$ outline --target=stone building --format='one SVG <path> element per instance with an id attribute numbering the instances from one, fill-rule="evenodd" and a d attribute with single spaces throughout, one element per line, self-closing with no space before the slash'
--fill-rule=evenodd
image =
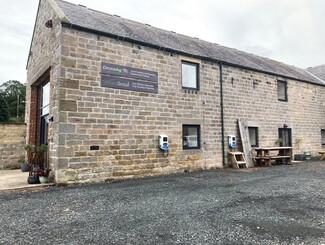
<path id="1" fill-rule="evenodd" d="M 154 27 L 59 0 L 40 0 L 27 66 L 27 110 L 26 115 L 28 126 L 27 139 L 32 143 L 47 143 L 49 147 L 49 160 L 56 183 L 95 181 L 119 178 L 126 178 L 200 169 L 220 168 L 227 164 L 226 154 L 228 150 L 227 135 L 236 135 L 239 151 L 240 141 L 237 119 L 245 120 L 249 128 L 252 146 L 272 146 L 279 137 L 285 138 L 284 144 L 292 145 L 295 152 L 308 150 L 315 154 L 324 147 L 325 121 L 325 82 L 311 72 L 272 60 Z M 158 135 L 168 136 L 169 151 L 160 149 Z M 297 147 L 295 139 L 302 139 Z"/>

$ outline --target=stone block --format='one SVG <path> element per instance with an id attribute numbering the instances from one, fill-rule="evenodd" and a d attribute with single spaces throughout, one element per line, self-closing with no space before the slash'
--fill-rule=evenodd
<path id="1" fill-rule="evenodd" d="M 76 176 L 77 178 L 78 172 L 76 170 L 68 169 L 66 170 L 57 170 L 56 172 L 56 176 L 55 176 L 57 184 L 58 183 L 65 183 L 73 181 L 76 181 Z"/>
<path id="2" fill-rule="evenodd" d="M 63 111 L 77 111 L 77 102 L 73 100 L 60 100 L 60 110 Z"/>
<path id="3" fill-rule="evenodd" d="M 61 63 L 62 67 L 65 67 L 76 68 L 76 60 L 75 58 L 71 58 L 64 56 L 62 56 L 61 59 Z"/>
<path id="4" fill-rule="evenodd" d="M 74 134 L 76 131 L 76 126 L 73 124 L 72 124 L 63 123 L 59 124 L 59 132 L 65 134 Z"/>
<path id="5" fill-rule="evenodd" d="M 61 78 L 60 80 L 60 84 L 61 88 L 77 89 L 79 89 L 79 80 L 69 79 L 65 78 Z"/>

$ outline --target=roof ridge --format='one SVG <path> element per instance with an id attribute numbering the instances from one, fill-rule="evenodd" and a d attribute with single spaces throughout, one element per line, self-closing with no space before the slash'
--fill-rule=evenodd
<path id="1" fill-rule="evenodd" d="M 163 32 L 175 34 L 183 37 L 192 39 L 196 41 L 199 40 L 203 42 L 220 46 L 224 48 L 230 49 L 243 53 L 249 54 L 262 59 L 266 59 L 274 62 L 290 66 L 294 68 L 304 70 L 304 69 L 293 65 L 284 63 L 285 62 L 275 60 L 268 57 L 261 56 L 256 54 L 244 51 L 234 48 L 225 46 L 217 43 L 213 43 L 196 37 L 192 37 L 187 35 L 170 30 L 166 30 L 155 26 L 153 26 L 150 24 L 137 21 L 122 17 L 122 16 L 117 15 L 104 12 L 99 10 L 93 9 L 83 5 L 82 7 L 86 8 L 86 9 L 106 15 L 114 17 L 117 17 L 130 22 L 136 23 L 147 26 L 149 28 L 154 28 L 163 31 Z M 80 5 L 68 2 L 67 3 L 77 6 L 81 6 Z M 57 1 L 61 1 L 66 2 L 65 0 L 55 0 Z"/>
<path id="2" fill-rule="evenodd" d="M 79 28 L 85 28 L 85 31 L 96 32 L 103 34 L 120 37 L 131 42 L 136 42 L 166 50 L 198 57 L 225 63 L 250 70 L 253 70 L 290 78 L 321 85 L 325 84 L 307 73 L 305 69 L 266 57 L 229 47 L 193 37 L 183 34 L 153 26 L 137 21 L 117 16 L 97 10 L 86 7 L 81 7 L 75 4 L 61 0 L 55 0 L 59 5 L 70 20 L 71 24 Z M 86 19 L 82 17 L 82 14 L 90 15 Z"/>
<path id="3" fill-rule="evenodd" d="M 64 2 L 68 4 L 73 5 L 77 7 L 82 7 L 88 10 L 92 11 L 106 15 L 113 17 L 117 17 L 123 20 L 129 21 L 135 23 L 147 26 L 150 28 L 154 28 L 165 32 L 167 33 L 170 32 L 174 34 L 182 36 L 187 38 L 191 38 L 196 40 L 200 40 L 205 42 L 212 43 L 201 39 L 197 37 L 192 37 L 185 34 L 179 33 L 175 31 L 163 29 L 159 27 L 154 26 L 148 23 L 138 21 L 125 18 L 119 15 L 113 14 L 112 14 L 98 10 L 92 8 L 86 7 L 88 6 L 68 2 L 65 0 L 54 0 Z"/>
<path id="4" fill-rule="evenodd" d="M 317 68 L 321 67 L 325 67 L 325 64 L 321 64 L 316 66 L 307 67 L 306 70 L 309 69 Z"/>
<path id="5" fill-rule="evenodd" d="M 320 78 L 316 75 L 312 73 L 307 70 L 305 70 L 306 72 L 317 79 L 323 83 L 324 83 L 325 86 L 325 81 L 324 80 Z"/>

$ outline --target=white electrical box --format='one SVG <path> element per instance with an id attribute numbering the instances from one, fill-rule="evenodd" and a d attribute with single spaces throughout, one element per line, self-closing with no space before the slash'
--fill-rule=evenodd
<path id="1" fill-rule="evenodd" d="M 166 135 L 159 135 L 159 148 L 165 151 L 169 150 L 168 149 L 168 136 Z"/>
<path id="2" fill-rule="evenodd" d="M 228 146 L 232 148 L 235 148 L 236 146 L 236 137 L 233 135 L 229 135 L 228 138 Z"/>

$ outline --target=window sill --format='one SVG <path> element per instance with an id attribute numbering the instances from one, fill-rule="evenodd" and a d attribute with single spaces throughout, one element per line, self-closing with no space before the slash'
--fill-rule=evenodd
<path id="1" fill-rule="evenodd" d="M 202 151 L 202 149 L 200 148 L 184 148 L 186 149 L 183 148 L 182 150 L 187 152 L 191 152 L 191 151 L 195 152 Z"/>
<path id="2" fill-rule="evenodd" d="M 183 86 L 182 91 L 183 89 L 184 93 L 194 94 L 198 94 L 199 90 L 198 89 L 184 88 Z"/>

